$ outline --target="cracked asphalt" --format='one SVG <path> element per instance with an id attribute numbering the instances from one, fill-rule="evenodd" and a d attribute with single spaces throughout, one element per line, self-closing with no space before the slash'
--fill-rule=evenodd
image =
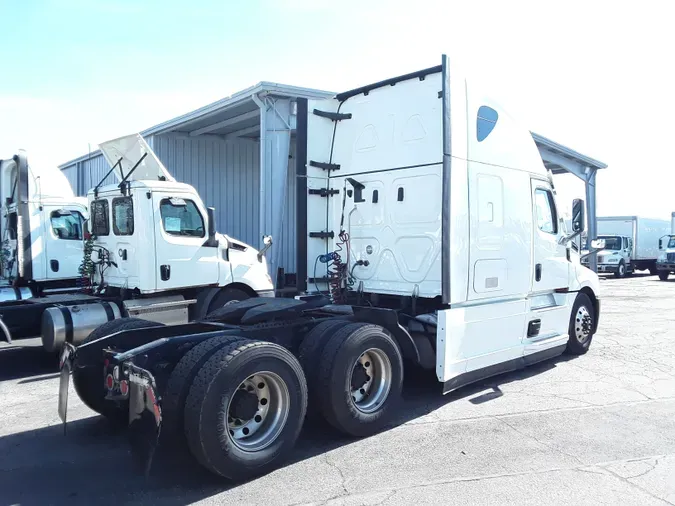
<path id="1" fill-rule="evenodd" d="M 404 405 L 394 426 L 380 434 L 363 440 L 346 439 L 320 423 L 306 428 L 294 454 L 283 468 L 251 482 L 233 486 L 204 472 L 184 454 L 159 451 L 149 479 L 137 475 L 131 465 L 125 436 L 80 403 L 71 387 L 68 433 L 65 437 L 56 412 L 58 381 L 53 357 L 45 357 L 38 348 L 2 346 L 0 354 L 0 504 L 160 504 L 315 505 L 548 504 L 675 504 L 675 282 L 662 282 L 648 275 L 621 280 L 603 279 L 603 310 L 600 329 L 587 356 L 549 361 L 517 373 L 499 376 L 443 397 L 433 377 L 407 375 Z"/>

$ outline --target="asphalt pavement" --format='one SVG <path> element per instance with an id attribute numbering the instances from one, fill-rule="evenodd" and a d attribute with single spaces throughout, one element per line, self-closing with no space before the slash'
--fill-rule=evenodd
<path id="1" fill-rule="evenodd" d="M 280 469 L 246 484 L 232 485 L 209 474 L 181 452 L 159 451 L 147 480 L 132 468 L 125 432 L 116 430 L 80 402 L 71 386 L 68 428 L 66 436 L 57 414 L 58 381 L 55 356 L 45 355 L 34 341 L 0 346 L 0 505 L 106 504 L 366 505 L 507 504 L 595 504 L 628 505 L 675 504 L 675 280 L 665 283 L 649 275 L 618 280 L 611 278 L 602 281 L 603 310 L 599 330 L 587 355 L 553 360 L 516 373 L 499 376 L 443 397 L 433 376 L 411 375 L 405 380 L 405 403 L 391 429 L 363 440 L 344 438 L 320 423 L 306 427 L 290 460 Z"/>

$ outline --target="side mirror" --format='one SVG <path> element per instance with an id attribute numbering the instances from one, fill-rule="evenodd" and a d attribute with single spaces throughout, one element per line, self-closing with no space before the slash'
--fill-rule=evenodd
<path id="1" fill-rule="evenodd" d="M 662 249 L 663 247 L 663 240 L 661 239 L 659 239 L 659 241 L 658 245 L 659 249 Z"/>
<path id="2" fill-rule="evenodd" d="M 263 248 L 258 252 L 257 257 L 259 262 L 261 262 L 263 257 L 265 253 L 272 245 L 272 236 L 266 235 L 268 236 L 263 236 Z"/>
<path id="3" fill-rule="evenodd" d="M 606 244 L 606 243 L 605 239 L 596 239 L 591 241 L 591 248 L 595 250 L 600 250 L 605 248 Z"/>
<path id="4" fill-rule="evenodd" d="M 572 212 L 572 231 L 576 233 L 580 233 L 584 231 L 585 227 L 585 207 L 583 199 L 574 199 L 573 203 Z"/>
<path id="5" fill-rule="evenodd" d="M 215 247 L 219 244 L 216 238 L 216 231 L 215 208 L 211 207 L 207 207 L 208 231 L 208 236 L 205 246 Z"/>

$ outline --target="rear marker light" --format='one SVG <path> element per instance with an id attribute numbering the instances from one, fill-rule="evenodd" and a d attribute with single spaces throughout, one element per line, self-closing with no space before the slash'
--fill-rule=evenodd
<path id="1" fill-rule="evenodd" d="M 122 380 L 120 384 L 120 391 L 123 396 L 125 396 L 128 394 L 129 390 L 129 386 L 127 381 L 126 380 Z"/>
<path id="2" fill-rule="evenodd" d="M 106 386 L 108 390 L 112 390 L 114 386 L 114 380 L 112 375 L 110 374 L 109 373 L 106 377 Z"/>

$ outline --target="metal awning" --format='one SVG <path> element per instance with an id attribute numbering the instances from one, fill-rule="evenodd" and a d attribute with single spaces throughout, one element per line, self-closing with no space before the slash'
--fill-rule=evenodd
<path id="1" fill-rule="evenodd" d="M 574 175 L 584 182 L 586 193 L 586 211 L 588 226 L 588 236 L 589 240 L 597 238 L 596 186 L 596 176 L 598 170 L 607 168 L 606 164 L 578 152 L 538 134 L 530 132 L 538 148 L 544 164 L 554 175 L 569 173 Z M 597 273 L 597 258 L 594 254 L 589 259 L 589 266 Z"/>

